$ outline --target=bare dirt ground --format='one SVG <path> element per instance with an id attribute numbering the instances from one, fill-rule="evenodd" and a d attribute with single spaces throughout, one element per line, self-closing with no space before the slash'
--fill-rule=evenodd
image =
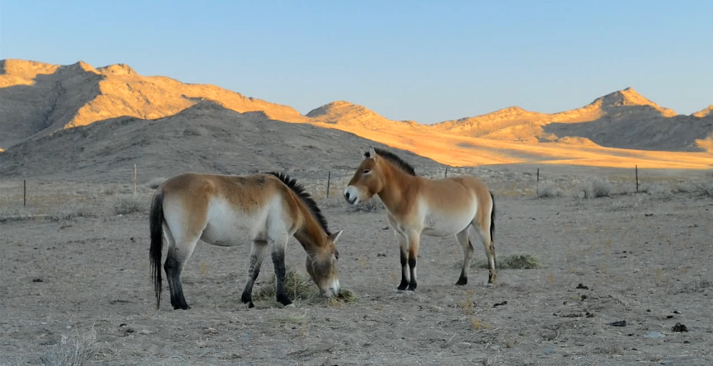
<path id="1" fill-rule="evenodd" d="M 33 198 L 23 210 L 16 194 L 17 182 L 0 182 L 0 322 L 0 364 L 41 364 L 41 357 L 59 346 L 63 335 L 97 333 L 90 364 L 113 365 L 391 365 L 412 364 L 435 365 L 713 365 L 713 321 L 710 316 L 713 287 L 713 242 L 713 198 L 690 192 L 618 195 L 591 200 L 570 196 L 537 200 L 521 188 L 497 184 L 496 255 L 528 253 L 538 257 L 542 269 L 500 270 L 498 286 L 486 287 L 487 271 L 474 266 L 468 286 L 455 286 L 463 254 L 454 238 L 423 238 L 419 262 L 419 287 L 415 293 L 396 292 L 400 271 L 397 246 L 382 209 L 375 212 L 352 211 L 340 199 L 321 200 L 332 230 L 345 229 L 339 247 L 341 285 L 354 291 L 360 300 L 340 307 L 299 303 L 291 310 L 268 301 L 248 310 L 239 300 L 246 273 L 247 247 L 222 248 L 200 243 L 184 271 L 184 288 L 191 311 L 172 311 L 166 291 L 160 310 L 156 310 L 148 263 L 148 188 L 140 187 L 139 211 L 119 216 L 115 208 L 132 190 L 126 185 L 115 187 L 48 182 L 32 189 L 43 192 L 43 198 Z M 304 252 L 293 238 L 288 246 L 287 265 L 304 273 Z M 266 281 L 274 269 L 266 260 L 259 280 Z M 483 248 L 477 240 L 475 262 L 483 262 Z M 672 332 L 675 323 L 685 324 L 687 332 Z M 533 177 L 510 171 L 504 176 Z M 625 326 L 610 325 L 625 320 Z"/>

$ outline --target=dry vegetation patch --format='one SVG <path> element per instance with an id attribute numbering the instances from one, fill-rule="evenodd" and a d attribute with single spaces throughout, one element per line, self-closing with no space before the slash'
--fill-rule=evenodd
<path id="1" fill-rule="evenodd" d="M 514 255 L 510 255 L 498 257 L 496 259 L 497 269 L 534 269 L 541 268 L 542 266 L 539 260 L 534 256 L 530 254 L 516 254 Z M 471 264 L 471 268 L 475 268 L 488 269 L 488 265 L 487 260 L 481 260 Z"/>
<path id="2" fill-rule="evenodd" d="M 326 300 L 321 294 L 319 290 L 309 277 L 298 272 L 293 269 L 288 269 L 285 276 L 285 289 L 288 296 L 294 301 L 301 300 L 311 304 L 325 303 L 326 302 L 330 305 L 338 305 L 355 302 L 358 298 L 354 292 L 346 288 L 342 287 L 338 296 Z M 253 297 L 257 301 L 274 301 L 276 295 L 275 280 L 275 276 L 273 273 L 268 280 L 261 286 Z"/>

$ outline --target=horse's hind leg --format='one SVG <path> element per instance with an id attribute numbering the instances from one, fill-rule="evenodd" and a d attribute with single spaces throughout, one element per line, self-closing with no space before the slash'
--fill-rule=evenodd
<path id="1" fill-rule="evenodd" d="M 249 308 L 254 307 L 251 294 L 254 283 L 259 274 L 261 265 L 268 245 L 266 241 L 256 241 L 253 242 L 251 250 L 247 281 L 240 300 L 244 303 L 249 304 Z"/>
<path id="2" fill-rule="evenodd" d="M 468 280 L 470 269 L 470 265 L 472 256 L 474 249 L 468 235 L 470 225 L 462 231 L 456 234 L 456 238 L 462 247 L 464 257 L 462 270 L 459 278 L 455 285 L 466 285 Z"/>
<path id="3" fill-rule="evenodd" d="M 170 291 L 171 299 L 171 303 L 174 309 L 181 309 L 186 310 L 191 308 L 186 301 L 183 293 L 181 280 L 180 278 L 182 270 L 185 264 L 190 257 L 198 241 L 198 237 L 193 238 L 173 237 L 169 232 L 169 246 L 166 260 L 164 264 L 164 269 L 166 273 Z"/>
<path id="4" fill-rule="evenodd" d="M 497 281 L 496 264 L 495 251 L 491 233 L 490 230 L 491 220 L 490 216 L 480 222 L 474 222 L 474 226 L 480 237 L 483 243 L 487 258 L 489 271 L 488 284 L 493 284 Z"/>

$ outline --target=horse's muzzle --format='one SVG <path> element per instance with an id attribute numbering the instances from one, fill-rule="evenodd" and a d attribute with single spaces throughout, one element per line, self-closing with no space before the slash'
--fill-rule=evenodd
<path id="1" fill-rule="evenodd" d="M 327 289 L 322 291 L 322 295 L 328 298 L 330 298 L 339 295 L 339 291 L 340 287 L 338 279 L 332 282 L 332 284 Z"/>
<path id="2" fill-rule="evenodd" d="M 358 191 L 355 187 L 351 186 L 349 186 L 345 189 L 344 194 L 344 196 L 347 202 L 354 205 L 358 203 L 359 199 L 359 196 Z"/>

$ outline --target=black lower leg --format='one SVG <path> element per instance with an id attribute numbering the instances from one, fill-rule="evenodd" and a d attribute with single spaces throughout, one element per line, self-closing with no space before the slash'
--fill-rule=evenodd
<path id="1" fill-rule="evenodd" d="M 406 288 L 408 287 L 409 283 L 407 280 L 407 276 L 406 276 L 408 269 L 407 267 L 408 263 L 407 254 L 403 249 L 400 253 L 400 261 L 402 269 L 402 278 L 400 284 L 397 289 L 402 291 L 407 289 Z"/>
<path id="2" fill-rule="evenodd" d="M 410 281 L 408 286 L 408 290 L 410 291 L 414 291 L 417 287 L 416 272 L 416 265 L 417 261 L 415 255 L 413 255 L 409 257 L 410 277 Z"/>
<path id="3" fill-rule="evenodd" d="M 272 255 L 273 262 L 275 270 L 276 280 L 276 300 L 282 304 L 286 306 L 292 303 L 286 293 L 285 288 L 285 280 L 286 272 L 284 260 L 284 251 L 275 251 Z"/>
<path id="4" fill-rule="evenodd" d="M 492 266 L 489 262 L 489 274 L 488 283 L 491 284 L 495 283 L 497 279 L 497 275 L 496 268 L 497 268 L 495 254 L 494 246 L 491 242 L 490 247 L 490 251 L 492 255 Z"/>
<path id="5" fill-rule="evenodd" d="M 460 276 L 457 282 L 456 281 L 456 285 L 460 285 L 460 286 L 468 284 L 467 283 L 468 279 L 465 273 L 465 269 L 466 268 L 462 269 Z M 464 265 L 465 267 L 465 264 Z"/>
<path id="6" fill-rule="evenodd" d="M 175 258 L 175 254 L 169 252 L 164 267 L 169 285 L 171 299 L 171 303 L 174 309 L 181 309 L 185 310 L 190 309 L 184 297 L 180 278 L 181 270 L 181 265 Z"/>
<path id="7" fill-rule="evenodd" d="M 249 304 L 249 309 L 254 307 L 251 294 L 254 283 L 258 276 L 260 271 L 260 268 L 258 264 L 258 257 L 254 255 L 250 259 L 250 264 L 248 274 L 248 280 L 245 287 L 243 292 L 241 298 L 242 303 Z"/>
<path id="8" fill-rule="evenodd" d="M 470 253 L 470 256 L 469 254 L 464 252 L 464 261 L 462 270 L 459 278 L 457 282 L 456 281 L 456 285 L 466 285 L 468 280 L 468 277 L 466 273 L 467 268 L 470 266 L 470 259 L 472 255 L 473 251 L 473 247 L 471 242 L 469 238 L 468 240 L 468 249 Z"/>

